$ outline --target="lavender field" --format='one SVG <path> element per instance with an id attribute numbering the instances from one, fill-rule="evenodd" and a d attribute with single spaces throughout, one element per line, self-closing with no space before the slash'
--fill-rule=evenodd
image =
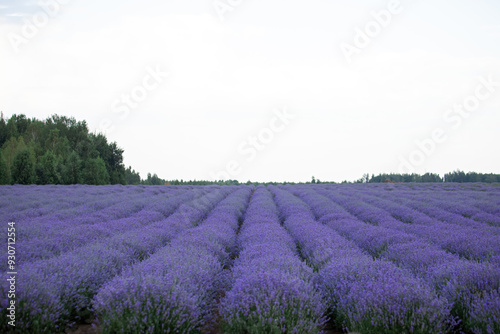
<path id="1" fill-rule="evenodd" d="M 0 264 L 4 277 L 1 281 L 0 332 L 35 333 L 71 332 L 85 324 L 93 323 L 98 333 L 314 333 L 329 332 L 390 333 L 500 333 L 500 186 L 485 184 L 324 184 L 249 186 L 0 186 L 0 201 L 4 256 Z M 15 265 L 15 327 L 9 326 L 11 282 L 6 280 Z M 15 225 L 15 264 L 7 262 L 7 228 Z"/>

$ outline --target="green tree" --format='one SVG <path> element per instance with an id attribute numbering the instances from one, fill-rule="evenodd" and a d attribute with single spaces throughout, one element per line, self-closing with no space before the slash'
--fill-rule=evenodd
<path id="1" fill-rule="evenodd" d="M 1 185 L 9 184 L 10 182 L 9 176 L 10 178 L 10 173 L 8 173 L 8 168 L 1 149 L 0 150 L 0 185 Z"/>
<path id="2" fill-rule="evenodd" d="M 31 122 L 31 120 L 27 118 L 24 114 L 19 114 L 21 115 L 14 115 L 10 118 L 15 120 L 14 121 L 17 129 L 18 135 L 24 135 L 28 127 Z"/>
<path id="3" fill-rule="evenodd" d="M 165 180 L 162 179 L 158 177 L 158 176 L 156 173 L 152 175 L 149 173 L 147 174 L 147 179 L 142 182 L 143 184 L 148 185 L 164 185 L 165 181 Z M 180 183 L 182 184 L 183 182 L 181 179 Z"/>
<path id="4" fill-rule="evenodd" d="M 35 183 L 35 163 L 34 158 L 32 154 L 29 149 L 24 149 L 16 154 L 14 158 L 13 163 L 11 169 L 11 174 L 12 180 L 14 184 L 31 184 Z"/>
<path id="5" fill-rule="evenodd" d="M 16 122 L 16 115 L 14 115 L 7 121 L 6 126 L 6 128 L 7 138 L 16 137 L 16 139 L 19 135 Z"/>
<path id="6" fill-rule="evenodd" d="M 497 175 L 493 174 L 487 174 L 486 176 L 485 174 L 485 178 L 484 182 L 489 183 L 491 183 L 498 182 Z"/>
<path id="7" fill-rule="evenodd" d="M 102 134 L 90 134 L 90 138 L 93 144 L 95 149 L 98 153 L 99 157 L 103 159 L 105 163 L 108 172 L 110 176 L 110 184 L 125 184 L 126 180 L 125 175 L 125 168 L 123 164 L 123 150 L 119 148 L 116 142 L 108 143 L 106 137 Z"/>
<path id="8" fill-rule="evenodd" d="M 134 171 L 130 165 L 125 171 L 125 175 L 126 183 L 127 184 L 135 185 L 140 184 L 141 181 L 139 173 L 138 174 L 135 170 Z"/>
<path id="9" fill-rule="evenodd" d="M 96 185 L 100 185 L 109 184 L 109 175 L 106 169 L 106 166 L 104 162 L 101 158 L 91 158 L 86 161 L 84 165 L 83 173 L 83 183 L 87 184 Z"/>
<path id="10" fill-rule="evenodd" d="M 77 152 L 73 150 L 66 159 L 63 168 L 62 174 L 63 184 L 78 184 L 82 182 L 82 162 Z"/>
<path id="11" fill-rule="evenodd" d="M 37 184 L 60 184 L 61 178 L 58 172 L 58 160 L 56 156 L 52 151 L 53 150 L 49 150 L 41 157 L 41 161 L 37 165 L 37 179 L 38 177 Z"/>
<path id="12" fill-rule="evenodd" d="M 125 168 L 123 164 L 123 150 L 114 142 L 110 144 L 104 134 L 94 134 L 89 132 L 86 122 L 82 121 L 77 122 L 74 118 L 63 116 L 53 115 L 45 120 L 39 120 L 35 118 L 30 119 L 23 115 L 14 115 L 7 119 L 0 112 L 0 145 L 7 168 L 8 179 L 12 181 L 11 173 L 14 157 L 21 151 L 28 147 L 35 162 L 35 181 L 39 183 L 54 183 L 61 182 L 73 184 L 83 182 L 83 169 L 92 169 L 97 163 L 89 160 L 100 158 L 104 162 L 107 173 L 97 181 L 87 173 L 87 182 L 100 182 L 104 179 L 108 180 L 107 183 L 118 184 L 127 184 Z M 46 156 L 48 151 L 52 152 Z"/>
<path id="13" fill-rule="evenodd" d="M 21 151 L 27 148 L 27 147 L 22 136 L 17 139 L 16 137 L 10 137 L 8 141 L 4 143 L 3 147 L 2 147 L 4 158 L 6 162 L 7 166 L 7 171 L 9 175 L 9 179 L 13 179 L 12 178 L 10 174 L 14 159 L 15 156 Z"/>
<path id="14" fill-rule="evenodd" d="M 42 142 L 42 137 L 44 130 L 44 126 L 43 122 L 36 120 L 30 123 L 28 127 L 24 136 L 25 137 L 27 141 L 37 142 L 38 143 Z"/>
<path id="15" fill-rule="evenodd" d="M 2 111 L 0 114 L 0 146 L 1 148 L 4 144 L 9 138 L 9 136 L 7 130 L 7 122 L 4 117 L 4 116 Z"/>
<path id="16" fill-rule="evenodd" d="M 124 166 L 121 166 L 118 170 L 114 169 L 109 172 L 110 178 L 110 184 L 120 184 L 124 185 L 127 184 L 126 181 L 125 169 Z"/>

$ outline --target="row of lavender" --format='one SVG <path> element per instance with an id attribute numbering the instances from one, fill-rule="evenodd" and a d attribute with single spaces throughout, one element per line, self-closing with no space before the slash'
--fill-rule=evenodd
<path id="1" fill-rule="evenodd" d="M 317 221 L 309 205 L 290 192 L 276 187 L 270 187 L 282 214 L 284 225 L 295 239 L 299 246 L 302 255 L 317 272 L 317 283 L 326 298 L 331 316 L 337 325 L 348 331 L 357 331 L 363 333 L 444 333 L 456 323 L 450 315 L 450 306 L 446 299 L 438 296 L 432 288 L 410 272 L 382 259 L 374 259 L 351 242 L 330 228 Z"/>
<path id="2" fill-rule="evenodd" d="M 258 187 L 252 197 L 237 240 L 238 257 L 234 264 L 228 290 L 220 304 L 220 311 L 223 321 L 223 329 L 225 333 L 317 333 L 325 321 L 326 305 L 319 290 L 315 287 L 313 271 L 301 259 L 297 251 L 296 244 L 291 236 L 281 224 L 278 210 L 269 191 L 263 187 Z"/>
<path id="3" fill-rule="evenodd" d="M 386 190 L 367 189 L 360 191 L 335 191 L 331 189 L 326 189 L 334 202 L 340 204 L 366 222 L 417 235 L 430 241 L 442 248 L 463 258 L 479 261 L 485 261 L 500 264 L 500 227 L 496 226 L 492 219 L 483 222 L 477 215 L 475 220 L 464 215 L 455 213 L 453 208 L 460 207 L 462 211 L 472 211 L 477 209 L 477 204 L 464 198 L 460 200 L 446 198 L 446 193 L 440 193 L 441 200 L 431 203 L 419 196 L 418 200 L 411 200 L 413 194 L 397 193 L 388 194 Z M 500 193 L 492 191 L 488 193 L 491 203 L 500 195 Z M 498 219 L 500 214 L 492 215 Z M 442 203 L 449 201 L 447 205 Z"/>
<path id="4" fill-rule="evenodd" d="M 51 185 L 42 186 L 29 185 L 25 186 L 21 185 L 13 186 L 2 186 L 0 196 L 0 218 L 3 220 L 10 220 L 20 222 L 28 222 L 33 218 L 50 215 L 54 218 L 64 219 L 86 214 L 106 208 L 123 200 L 127 200 L 138 195 L 146 197 L 162 194 L 167 194 L 177 190 L 186 190 L 185 187 L 154 188 L 143 186 L 124 186 L 118 185 L 97 187 L 85 185 L 73 185 L 69 186 Z"/>
<path id="5" fill-rule="evenodd" d="M 217 204 L 230 194 L 236 191 L 237 187 L 205 187 L 200 190 L 193 190 L 179 196 L 165 198 L 164 206 L 171 208 L 172 214 L 162 220 L 120 233 L 116 233 L 110 238 L 97 240 L 50 258 L 22 263 L 18 269 L 22 276 L 17 285 L 17 308 L 16 315 L 18 319 L 15 330 L 21 333 L 51 333 L 64 331 L 70 322 L 90 316 L 93 297 L 104 284 L 130 266 L 147 258 L 177 237 L 183 232 L 198 225 Z M 6 319 L 7 295 L 8 287 L 6 281 L 2 281 L 0 288 L 2 298 L 0 302 L 0 328 L 7 328 Z M 22 253 L 24 249 L 18 248 L 18 253 Z"/>
<path id="6" fill-rule="evenodd" d="M 409 271 L 430 286 L 440 296 L 445 297 L 452 306 L 451 313 L 460 320 L 459 326 L 466 331 L 493 333 L 500 332 L 500 267 L 494 259 L 498 258 L 498 228 L 474 221 L 468 225 L 450 212 L 437 207 L 427 207 L 427 213 L 439 213 L 441 221 L 407 206 L 400 204 L 406 200 L 404 194 L 391 192 L 389 197 L 385 188 L 371 189 L 371 195 L 367 188 L 355 190 L 329 186 L 325 187 L 285 187 L 310 205 L 317 219 L 325 225 L 351 240 L 374 257 L 388 260 Z M 468 203 L 464 200 L 464 209 L 468 209 Z M 452 205 L 444 207 L 451 209 Z"/>
<path id="7" fill-rule="evenodd" d="M 34 216 L 23 216 L 6 208 L 6 212 L 11 212 L 10 216 L 18 216 L 18 220 L 11 220 L 17 223 L 16 235 L 18 240 L 15 245 L 19 250 L 16 257 L 16 264 L 20 265 L 38 260 L 50 258 L 92 243 L 112 237 L 117 234 L 140 229 L 152 223 L 158 222 L 172 214 L 180 205 L 204 194 L 209 189 L 164 189 L 134 189 L 129 193 L 130 188 L 112 186 L 105 190 L 98 189 L 99 193 L 108 194 L 104 196 L 95 195 L 96 191 L 81 197 L 88 202 L 74 208 L 65 208 L 66 202 L 75 202 L 70 199 L 65 201 L 61 198 L 61 205 L 63 209 L 57 210 L 57 203 L 51 203 L 40 207 L 46 214 Z M 0 268 L 5 271 L 7 263 L 0 263 Z M 44 197 L 51 197 L 48 192 Z M 64 190 L 64 196 L 69 197 Z"/>
<path id="8" fill-rule="evenodd" d="M 116 277 L 102 288 L 95 297 L 94 306 L 103 325 L 103 333 L 191 333 L 206 327 L 208 320 L 212 319 L 214 300 L 224 284 L 224 264 L 227 263 L 234 247 L 239 221 L 247 205 L 251 192 L 251 187 L 242 187 L 220 202 L 201 223 L 198 227 L 180 233 L 172 242 L 145 261 L 127 269 L 123 274 Z"/>
<path id="9" fill-rule="evenodd" d="M 446 250 L 468 259 L 480 261 L 488 261 L 500 254 L 500 241 L 499 228 L 471 220 L 469 224 L 465 223 L 466 218 L 449 213 L 438 207 L 430 207 L 427 211 L 440 213 L 441 219 L 436 218 L 417 209 L 395 202 L 402 200 L 398 198 L 388 200 L 378 195 L 368 196 L 358 193 L 352 193 L 326 192 L 331 199 L 342 206 L 365 222 L 395 230 L 417 235 L 434 243 Z"/>
<path id="10" fill-rule="evenodd" d="M 55 212 L 45 208 L 53 204 L 32 194 L 41 189 L 29 188 L 26 196 L 40 205 L 40 211 L 32 211 L 0 192 L 0 207 L 18 207 L 17 217 L 24 226 L 25 242 L 21 243 L 26 252 L 22 259 L 23 280 L 19 282 L 18 332 L 62 332 L 74 319 L 98 316 L 103 333 L 131 332 L 144 333 L 182 332 L 195 333 L 208 331 L 216 322 L 220 322 L 225 333 L 314 333 L 320 331 L 328 315 L 339 326 L 349 331 L 391 333 L 441 333 L 461 329 L 478 333 L 500 333 L 498 247 L 483 241 L 495 241 L 498 234 L 495 219 L 499 217 L 491 203 L 497 203 L 499 192 L 490 186 L 477 185 L 459 191 L 449 186 L 394 185 L 364 186 L 304 185 L 294 186 L 246 187 L 153 187 L 127 188 L 129 196 L 124 195 L 119 187 L 93 187 L 78 190 L 88 202 L 57 194 L 62 206 Z M 444 231 L 476 231 L 480 236 L 476 243 L 455 246 L 432 235 Z M 450 204 L 431 209 L 444 200 L 446 192 L 456 201 L 465 203 L 463 207 Z M 0 328 L 4 329 L 6 298 L 2 297 Z M 106 192 L 112 193 L 105 207 L 92 200 L 92 194 L 106 202 Z M 43 250 L 51 239 L 61 244 L 56 248 Z M 72 229 L 84 234 L 84 238 L 75 238 Z M 56 226 L 50 228 L 49 219 L 58 220 Z M 1 290 L 3 297 L 7 287 L 2 281 Z M 423 204 L 429 211 L 412 207 Z M 71 211 L 79 213 L 79 218 L 72 216 Z"/>

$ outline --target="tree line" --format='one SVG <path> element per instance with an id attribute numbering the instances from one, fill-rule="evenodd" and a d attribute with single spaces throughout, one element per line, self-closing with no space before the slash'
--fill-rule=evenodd
<path id="1" fill-rule="evenodd" d="M 439 174 L 433 173 L 426 173 L 422 175 L 414 173 L 410 174 L 384 173 L 373 175 L 365 174 L 359 179 L 354 182 L 356 183 L 380 183 L 384 182 L 389 183 L 408 183 L 412 182 L 416 183 L 429 182 L 455 182 L 459 183 L 472 182 L 495 183 L 500 182 L 500 174 L 487 173 L 465 172 L 459 170 L 447 173 L 442 178 Z M 342 183 L 349 183 L 347 180 Z"/>
<path id="2" fill-rule="evenodd" d="M 116 142 L 109 143 L 106 137 L 102 134 L 90 133 L 86 122 L 63 116 L 54 115 L 44 120 L 39 120 L 35 118 L 28 118 L 24 115 L 14 115 L 7 119 L 1 113 L 0 120 L 0 184 L 91 184 L 95 185 L 110 184 L 127 184 L 126 171 L 123 162 L 123 150 L 119 148 Z"/>
<path id="3" fill-rule="evenodd" d="M 119 148 L 116 142 L 109 143 L 104 134 L 90 133 L 86 121 L 78 121 L 74 118 L 65 116 L 53 115 L 45 120 L 31 119 L 22 114 L 12 116 L 7 120 L 1 112 L 0 117 L 0 184 L 81 184 L 102 185 L 106 184 L 183 185 L 199 185 L 218 184 L 222 185 L 239 184 L 236 180 L 223 181 L 189 180 L 166 180 L 161 178 L 156 174 L 148 173 L 144 180 L 130 165 L 127 169 L 123 163 L 123 149 Z"/>
<path id="4" fill-rule="evenodd" d="M 123 161 L 123 149 L 119 148 L 116 142 L 109 143 L 104 134 L 90 133 L 86 121 L 77 121 L 71 117 L 53 115 L 45 120 L 31 119 L 23 115 L 14 115 L 7 119 L 0 113 L 0 184 L 85 184 L 100 185 L 109 184 L 182 185 L 206 185 L 210 184 L 229 185 L 243 184 L 235 180 L 219 180 L 215 181 L 201 180 L 168 180 L 160 178 L 157 174 L 148 173 L 146 179 L 141 179 L 140 174 L 130 167 L 125 168 Z M 500 174 L 466 173 L 458 170 L 446 174 L 442 177 L 436 173 L 416 174 L 366 174 L 354 183 L 403 182 L 484 182 L 489 183 L 500 182 Z M 313 176 L 311 181 L 297 183 L 335 183 L 333 182 L 323 182 Z M 265 183 L 248 181 L 244 184 L 279 184 L 275 182 Z M 347 180 L 342 183 L 352 183 Z M 296 182 L 284 182 L 291 184 Z"/>

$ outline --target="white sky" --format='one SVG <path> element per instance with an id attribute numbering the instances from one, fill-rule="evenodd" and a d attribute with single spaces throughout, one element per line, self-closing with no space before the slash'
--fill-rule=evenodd
<path id="1" fill-rule="evenodd" d="M 113 130 L 107 132 L 108 140 L 115 141 L 125 150 L 125 162 L 145 176 L 148 171 L 167 179 L 211 179 L 224 170 L 231 179 L 263 181 L 307 181 L 314 175 L 317 179 L 336 181 L 357 179 L 364 173 L 399 172 L 402 158 L 414 161 L 414 171 L 444 173 L 458 168 L 466 171 L 499 172 L 500 157 L 497 153 L 500 136 L 500 86 L 494 87 L 467 118 L 453 114 L 444 119 L 448 109 L 473 97 L 481 77 L 500 82 L 500 2 L 493 0 L 400 0 L 401 13 L 391 15 L 391 22 L 348 62 L 341 50 L 342 43 L 353 45 L 357 27 L 364 32 L 366 24 L 376 22 L 370 12 L 386 10 L 390 1 L 262 0 L 220 0 L 219 3 L 233 3 L 233 11 L 226 11 L 222 21 L 210 0 L 143 1 L 47 0 L 41 2 L 61 3 L 60 9 L 50 5 L 54 15 L 44 22 L 44 12 L 36 1 L 0 1 L 0 108 L 6 116 L 23 113 L 30 117 L 45 118 L 55 113 L 87 121 L 92 131 L 103 131 L 107 122 Z M 114 104 L 123 94 L 140 93 L 144 78 L 154 87 L 134 108 Z M 429 139 L 437 127 L 445 132 L 447 140 L 436 145 L 425 157 L 415 142 Z M 275 109 L 285 109 L 295 117 L 285 126 L 273 120 Z M 169 76 L 158 85 L 148 78 L 148 68 L 168 72 Z M 29 37 L 26 22 L 37 20 L 38 31 Z M 258 141 L 256 150 L 248 138 L 260 134 L 265 143 Z M 270 140 L 270 121 L 277 126 Z M 238 163 L 234 170 L 225 166 Z"/>

